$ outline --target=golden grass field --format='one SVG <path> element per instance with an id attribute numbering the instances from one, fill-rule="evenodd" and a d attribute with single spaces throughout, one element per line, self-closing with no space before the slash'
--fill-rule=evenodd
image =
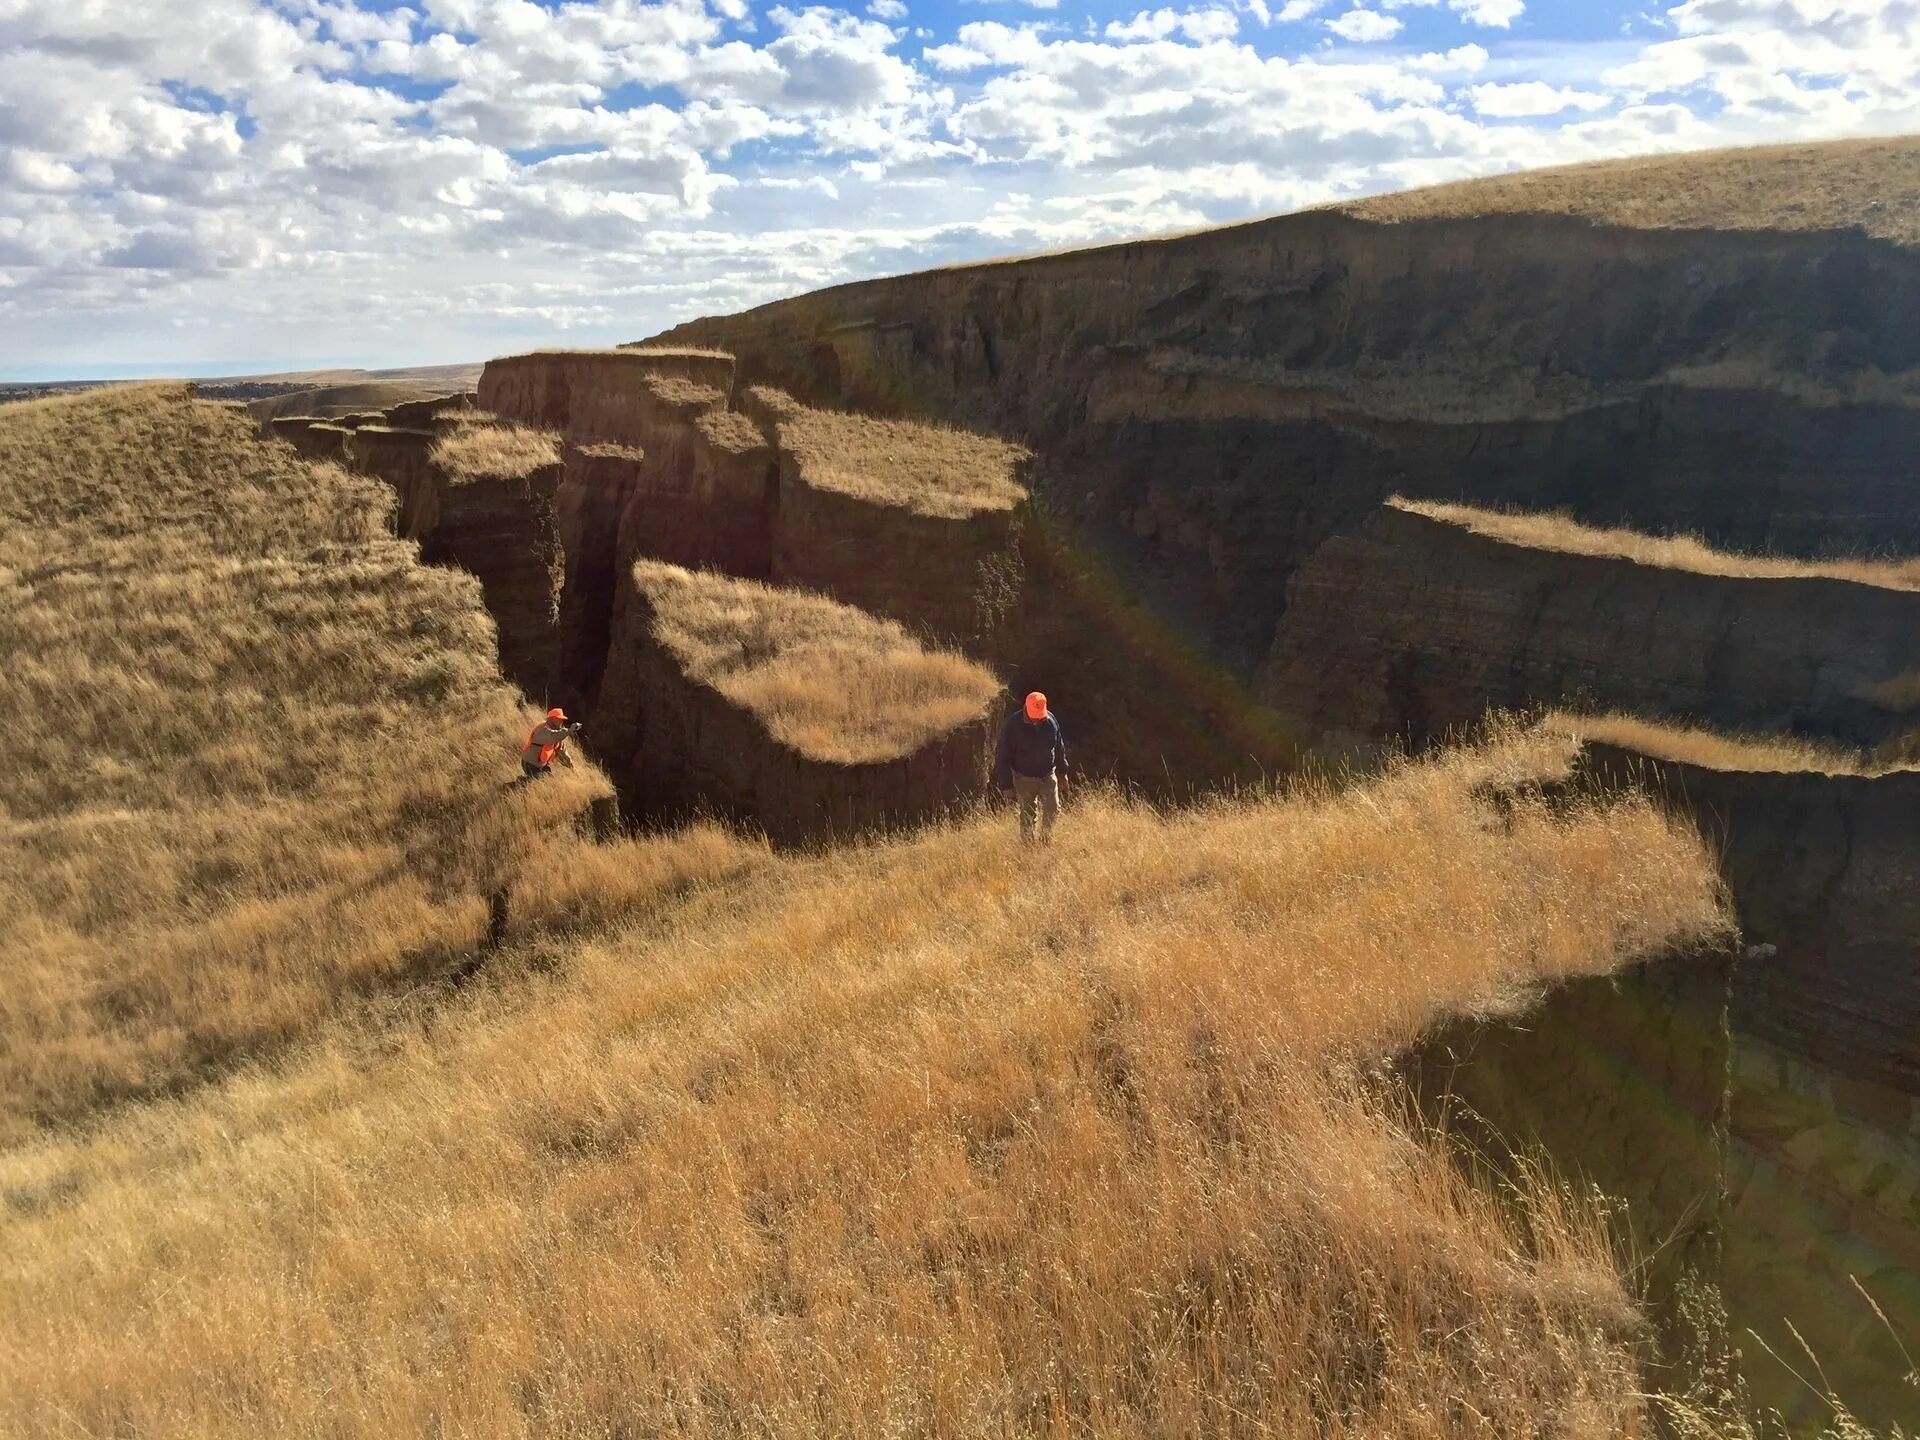
<path id="1" fill-rule="evenodd" d="M 1564 214 L 1636 229 L 1767 229 L 1788 231 L 1858 229 L 1873 237 L 1906 246 L 1920 244 L 1920 135 L 1877 139 L 1739 148 L 1623 158 L 1495 176 L 1385 194 L 1338 207 L 1359 218 L 1389 222 L 1509 214 Z"/>
<path id="2" fill-rule="evenodd" d="M 550 432 L 515 426 L 471 422 L 454 424 L 432 445 L 431 460 L 452 482 L 468 482 L 480 479 L 518 480 L 561 462 L 559 438 Z"/>
<path id="3" fill-rule="evenodd" d="M 749 393 L 754 403 L 777 417 L 780 446 L 793 455 L 804 482 L 878 504 L 895 506 L 932 517 L 962 519 L 979 512 L 1011 509 L 1027 497 L 1021 471 L 1029 452 L 1007 441 L 945 426 L 808 407 L 769 387 L 753 387 Z"/>
<path id="4" fill-rule="evenodd" d="M 1647 1336 L 1606 1221 L 1581 1191 L 1538 1175 L 1496 1194 L 1416 1122 L 1381 1064 L 1441 1018 L 1513 1007 L 1539 986 L 1727 936 L 1713 860 L 1693 828 L 1639 800 L 1597 797 L 1560 812 L 1519 797 L 1498 817 L 1476 795 L 1566 765 L 1565 736 L 1515 730 L 1343 789 L 1317 785 L 1165 813 L 1095 790 L 1072 807 L 1043 866 L 989 810 L 875 842 L 784 855 L 713 826 L 591 845 L 572 820 L 605 786 L 592 768 L 506 789 L 528 715 L 497 676 L 476 585 L 387 538 L 382 488 L 258 439 L 243 414 L 152 385 L 0 408 L 0 633 L 6 702 L 38 726 L 0 758 L 0 1055 L 0 1435 L 185 1435 L 1652 1436 L 1640 1362 Z M 485 896 L 505 886 L 513 923 L 489 949 Z"/>
<path id="5" fill-rule="evenodd" d="M 1543 725 L 1551 731 L 1623 747 L 1658 759 L 1729 771 L 1808 772 L 1842 775 L 1871 775 L 1885 772 L 1855 749 L 1809 737 L 1786 734 L 1731 734 L 1621 713 L 1587 714 L 1557 711 L 1543 717 Z"/>
<path id="6" fill-rule="evenodd" d="M 382 484 L 259 442 L 243 411 L 191 401 L 185 386 L 158 384 L 10 405 L 0 412 L 0 694 L 22 735 L 0 764 L 0 1141 L 119 1099 L 164 1093 L 226 1063 L 293 1038 L 351 996 L 435 974 L 485 934 L 488 892 L 529 868 L 556 878 L 517 908 L 517 923 L 540 925 L 618 898 L 618 867 L 590 855 L 612 890 L 598 899 L 570 888 L 582 850 L 567 822 L 607 786 L 586 769 L 533 792 L 502 796 L 529 720 L 491 661 L 491 625 L 470 577 L 417 565 L 413 548 L 386 534 L 392 495 Z"/>
<path id="7" fill-rule="evenodd" d="M 402 403 L 427 399 L 444 392 L 437 387 L 430 388 L 408 383 L 363 381 L 353 383 L 319 386 L 313 389 L 272 396 L 246 402 L 246 408 L 258 424 L 265 425 L 275 417 L 311 416 L 334 417 L 383 410 Z"/>
<path id="8" fill-rule="evenodd" d="M 635 580 L 653 608 L 655 637 L 674 655 L 690 678 L 711 687 L 755 715 L 774 738 L 812 760 L 861 765 L 910 755 L 962 725 L 982 718 L 1001 690 L 993 673 L 956 652 L 925 645 L 898 624 L 810 592 L 695 572 L 653 561 L 636 565 Z"/>
<path id="9" fill-rule="evenodd" d="M 1694 535 L 1660 535 L 1584 524 L 1562 513 L 1504 511 L 1460 504 L 1413 500 L 1396 496 L 1387 502 L 1400 509 L 1468 529 L 1474 533 L 1530 548 L 1633 561 L 1640 564 L 1734 578 L 1795 579 L 1823 578 L 1903 590 L 1920 589 L 1920 560 L 1829 559 L 1810 560 L 1718 550 Z"/>

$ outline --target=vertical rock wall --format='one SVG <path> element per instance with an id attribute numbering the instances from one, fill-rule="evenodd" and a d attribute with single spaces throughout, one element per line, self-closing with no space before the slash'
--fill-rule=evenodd
<path id="1" fill-rule="evenodd" d="M 1258 688 L 1269 703 L 1330 729 L 1425 742 L 1478 721 L 1488 707 L 1518 710 L 1563 703 L 1699 721 L 1729 729 L 1791 731 L 1873 745 L 1914 725 L 1920 689 L 1907 678 L 1920 675 L 1920 593 L 1836 579 L 1725 576 L 1514 544 L 1421 514 L 1388 505 L 1353 533 L 1327 541 L 1297 573 Z"/>
<path id="2" fill-rule="evenodd" d="M 724 396 L 732 394 L 735 361 L 730 355 L 688 350 L 634 349 L 601 351 L 551 351 L 491 359 L 483 372 L 476 397 L 479 408 L 509 421 L 560 432 L 580 445 L 600 442 L 633 443 L 644 426 L 645 383 L 648 378 L 669 378 L 717 390 Z"/>

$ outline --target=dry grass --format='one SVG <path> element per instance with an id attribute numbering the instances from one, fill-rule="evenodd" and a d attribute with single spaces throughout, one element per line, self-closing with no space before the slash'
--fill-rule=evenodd
<path id="1" fill-rule="evenodd" d="M 769 447 L 770 443 L 767 437 L 753 421 L 738 411 L 717 408 L 704 411 L 694 423 L 706 441 L 717 449 L 732 454 L 742 454 L 755 450 Z"/>
<path id="2" fill-rule="evenodd" d="M 1920 244 L 1920 135 L 1893 138 L 1730 149 L 1618 159 L 1477 179 L 1376 197 L 1338 207 L 1356 217 L 1387 222 L 1509 214 L 1567 214 L 1631 228 L 1821 230 L 1854 229 L 1905 246 Z"/>
<path id="3" fill-rule="evenodd" d="M 645 458 L 645 452 L 642 448 L 611 442 L 591 443 L 574 447 L 582 454 L 593 457 L 621 459 L 637 462 Z"/>
<path id="4" fill-rule="evenodd" d="M 234 1059 L 296 1038 L 351 997 L 458 966 L 486 934 L 489 891 L 573 863 L 572 817 L 608 787 L 586 769 L 529 792 L 503 794 L 529 720 L 496 671 L 491 627 L 471 578 L 416 563 L 412 546 L 387 537 L 388 488 L 259 440 L 244 417 L 227 407 L 193 403 L 181 384 L 114 389 L 0 410 L 0 701 L 20 732 L 0 770 L 0 1144 L 48 1121 L 84 1117 L 105 1103 L 177 1088 Z M 529 900 L 514 923 L 542 924 L 542 908 Z"/>
<path id="5" fill-rule="evenodd" d="M 1727 771 L 1812 772 L 1839 775 L 1870 775 L 1884 773 L 1884 767 L 1872 764 L 1857 750 L 1805 737 L 1783 734 L 1728 734 L 1694 726 L 1677 725 L 1623 713 L 1586 714 L 1558 711 L 1543 717 L 1544 727 L 1580 739 L 1619 746 L 1657 759 Z"/>
<path id="6" fill-rule="evenodd" d="M 560 437 L 546 431 L 515 426 L 461 424 L 441 436 L 432 446 L 431 461 L 453 481 L 468 482 L 487 479 L 518 480 L 561 462 Z"/>
<path id="7" fill-rule="evenodd" d="M 1920 590 L 1920 559 L 1885 560 L 1855 559 L 1808 560 L 1722 551 L 1691 535 L 1655 536 L 1636 531 L 1588 526 L 1562 513 L 1516 512 L 1395 497 L 1388 502 L 1397 508 L 1467 529 L 1479 535 L 1530 548 L 1614 559 L 1707 575 L 1757 579 L 1830 579 L 1900 590 Z"/>
<path id="8" fill-rule="evenodd" d="M 1030 452 L 1008 442 L 947 427 L 808 407 L 764 386 L 750 391 L 752 401 L 775 418 L 780 446 L 794 457 L 804 482 L 869 501 L 941 518 L 965 518 L 981 511 L 1008 510 L 1025 500 L 1027 491 L 1020 477 Z"/>
<path id="9" fill-rule="evenodd" d="M 660 359 L 733 360 L 731 352 L 710 348 L 635 344 L 615 347 L 546 347 L 499 357 L 493 362 L 517 360 L 538 356 L 568 355 L 575 356 L 613 356 L 632 357 L 637 360 Z"/>
<path id="10" fill-rule="evenodd" d="M 635 567 L 635 579 L 654 610 L 654 634 L 695 681 L 710 686 L 757 717 L 775 739 L 812 759 L 842 765 L 898 759 L 984 715 L 1001 688 L 990 671 L 954 652 L 925 646 L 898 624 L 814 594 L 644 561 Z"/>
<path id="11" fill-rule="evenodd" d="M 409 384 L 367 382 L 323 387 L 268 397 L 248 402 L 247 409 L 257 423 L 264 425 L 275 418 L 305 416 L 334 418 L 367 412 L 380 412 L 399 404 L 433 398 L 437 391 Z"/>
<path id="12" fill-rule="evenodd" d="M 727 395 L 716 387 L 678 376 L 650 374 L 642 382 L 647 391 L 657 400 L 668 406 L 694 411 L 705 410 L 725 405 Z"/>
<path id="13" fill-rule="evenodd" d="M 1096 796 L 1073 809 L 1045 866 L 987 816 L 868 848 L 778 859 L 571 948 L 520 947 L 528 974 L 438 1010 L 340 1030 L 300 1061 L 129 1114 L 92 1136 L 19 1147 L 0 1159 L 14 1213 L 0 1234 L 0 1431 L 218 1435 L 579 1434 L 1625 1436 L 1649 1434 L 1632 1353 L 1636 1318 L 1595 1215 L 1550 1188 L 1498 1203 L 1416 1131 L 1365 1068 L 1447 1012 L 1506 1006 L 1530 987 L 1719 932 L 1718 885 L 1698 837 L 1638 802 L 1556 817 L 1523 801 L 1503 827 L 1469 797 L 1512 756 L 1479 751 L 1401 768 L 1362 791 L 1221 804 L 1171 818 Z"/>

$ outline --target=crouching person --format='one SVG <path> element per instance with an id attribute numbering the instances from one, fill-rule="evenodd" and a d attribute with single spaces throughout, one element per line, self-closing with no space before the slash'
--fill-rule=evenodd
<path id="1" fill-rule="evenodd" d="M 1045 695 L 1038 691 L 1027 694 L 1023 706 L 1008 717 L 999 737 L 996 759 L 996 783 L 1003 796 L 1017 804 L 1020 834 L 1023 840 L 1049 842 L 1060 810 L 1060 792 L 1067 782 L 1068 762 L 1063 736 L 1056 718 L 1050 713 Z"/>
<path id="2" fill-rule="evenodd" d="M 573 760 L 566 743 L 579 732 L 579 725 L 569 723 L 563 710 L 556 707 L 548 711 L 545 719 L 531 731 L 521 753 L 522 783 L 545 777 L 556 760 L 568 768 L 573 768 Z"/>

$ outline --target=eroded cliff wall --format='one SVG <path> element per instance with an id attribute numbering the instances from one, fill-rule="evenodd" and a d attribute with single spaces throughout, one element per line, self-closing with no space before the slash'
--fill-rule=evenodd
<path id="1" fill-rule="evenodd" d="M 1379 223 L 1327 210 L 1163 240 L 860 283 L 677 328 L 662 340 L 717 345 L 738 355 L 740 379 L 770 381 L 812 400 L 931 416 L 1023 439 L 1036 451 L 1039 493 L 1051 511 L 1215 656 L 1246 674 L 1266 654 L 1292 568 L 1329 535 L 1356 525 L 1389 493 L 1572 509 L 1581 519 L 1648 530 L 1693 530 L 1720 544 L 1804 554 L 1920 547 L 1919 424 L 1905 397 L 1883 400 L 1880 378 L 1920 366 L 1920 254 L 1852 232 L 1641 230 L 1543 214 Z"/>
<path id="2" fill-rule="evenodd" d="M 1266 701 L 1330 730 L 1423 743 L 1477 722 L 1489 707 L 1519 710 L 1565 704 L 1700 721 L 1728 729 L 1797 732 L 1871 745 L 1911 727 L 1920 696 L 1906 678 L 1920 673 L 1920 593 L 1838 579 L 1718 575 L 1516 544 L 1398 506 L 1385 506 L 1350 533 L 1329 540 L 1296 572 L 1258 689 Z"/>

